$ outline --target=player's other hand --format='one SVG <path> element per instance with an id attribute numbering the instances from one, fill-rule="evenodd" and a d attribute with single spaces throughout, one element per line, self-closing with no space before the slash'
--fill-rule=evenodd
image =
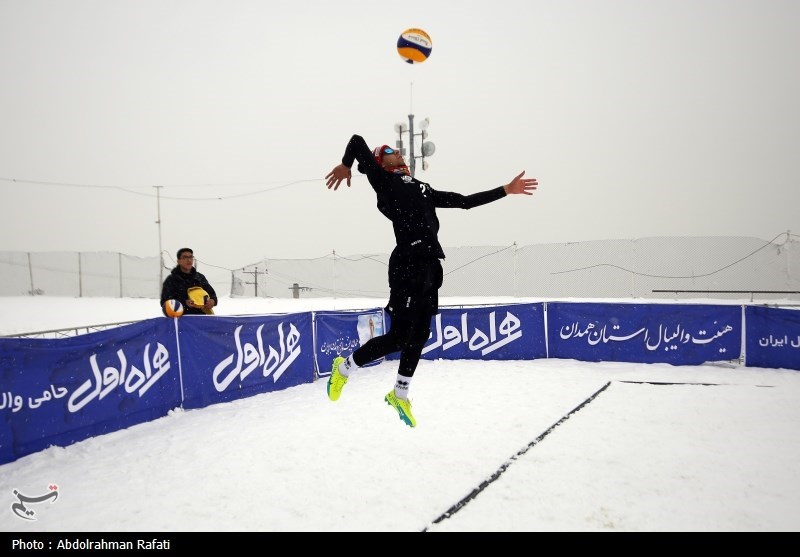
<path id="1" fill-rule="evenodd" d="M 346 180 L 348 188 L 351 186 L 351 169 L 343 164 L 339 164 L 326 176 L 326 185 L 329 190 L 332 186 L 335 191 L 339 187 L 342 181 Z"/>

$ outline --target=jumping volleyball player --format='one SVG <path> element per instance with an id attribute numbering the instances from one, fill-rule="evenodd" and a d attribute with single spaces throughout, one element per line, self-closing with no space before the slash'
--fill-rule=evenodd
<path id="1" fill-rule="evenodd" d="M 351 373 L 357 368 L 397 351 L 401 352 L 395 386 L 385 397 L 385 401 L 397 411 L 400 418 L 411 427 L 417 426 L 408 397 L 411 381 L 430 333 L 431 318 L 438 313 L 438 291 L 443 281 L 442 259 L 446 257 L 438 240 L 439 223 L 435 208 L 452 208 L 471 209 L 500 199 L 510 194 L 532 195 L 538 184 L 536 179 L 523 178 L 524 170 L 506 185 L 470 195 L 435 190 L 431 186 L 412 177 L 400 152 L 385 145 L 371 151 L 362 136 L 352 135 L 341 161 L 326 177 L 328 189 L 337 189 L 344 180 L 351 186 L 351 168 L 354 161 L 358 161 L 358 171 L 366 175 L 377 196 L 377 206 L 380 212 L 392 222 L 396 245 L 390 256 L 388 274 L 390 293 L 386 310 L 392 321 L 386 334 L 371 339 L 346 358 L 338 357 L 334 359 L 327 387 L 328 396 L 331 401 L 337 401 Z"/>

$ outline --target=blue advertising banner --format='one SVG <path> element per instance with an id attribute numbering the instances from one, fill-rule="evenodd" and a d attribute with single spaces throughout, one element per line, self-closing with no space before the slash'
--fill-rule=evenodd
<path id="1" fill-rule="evenodd" d="M 704 362 L 739 359 L 741 352 L 741 306 L 670 304 L 547 303 L 548 357 L 589 361 L 608 361 L 654 363 L 669 363 L 675 365 L 698 365 Z"/>
<path id="2" fill-rule="evenodd" d="M 8 462 L 53 445 L 64 446 L 92 437 L 158 418 L 180 405 L 179 372 L 175 320 L 158 317 L 138 323 L 64 339 L 0 339 L 0 365 L 1 383 L 0 408 L 3 418 L 0 428 L 0 463 Z"/>
<path id="3" fill-rule="evenodd" d="M 782 368 L 800 370 L 800 310 L 748 306 L 745 310 L 746 343 L 745 350 L 746 365 L 751 367 Z"/>
<path id="4" fill-rule="evenodd" d="M 456 308 L 444 308 L 431 320 L 431 337 L 423 349 L 422 357 L 426 359 L 436 359 L 505 360 L 542 358 L 546 356 L 543 313 L 543 303 L 482 307 Z M 390 356 L 395 359 L 400 355 L 396 353 Z"/>
<path id="5" fill-rule="evenodd" d="M 380 336 L 384 334 L 383 309 L 352 312 L 315 312 L 315 354 L 319 376 L 326 376 L 330 375 L 333 360 L 338 356 L 347 357 L 354 351 L 375 336 Z M 379 365 L 383 358 L 364 366 Z"/>
<path id="6" fill-rule="evenodd" d="M 179 319 L 179 342 L 184 393 L 183 406 L 188 409 L 201 407 L 312 382 L 314 377 L 312 316 L 310 312 L 291 314 L 247 317 L 197 316 L 184 316 Z"/>

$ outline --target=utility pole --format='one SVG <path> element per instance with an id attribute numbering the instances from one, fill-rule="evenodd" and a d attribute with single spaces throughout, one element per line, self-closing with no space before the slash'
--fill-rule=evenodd
<path id="1" fill-rule="evenodd" d="M 411 176 L 414 177 L 415 173 L 416 161 L 414 145 L 414 117 L 413 113 L 408 115 L 409 125 L 409 136 L 410 158 L 410 168 Z"/>
<path id="2" fill-rule="evenodd" d="M 245 284 L 253 284 L 254 286 L 255 293 L 255 297 L 258 297 L 258 282 L 257 277 L 259 272 L 257 266 L 256 266 L 253 271 L 247 271 L 243 269 L 243 273 L 246 274 L 253 274 L 254 276 L 253 282 L 245 282 Z M 265 270 L 265 275 L 266 273 L 266 268 Z"/>
<path id="3" fill-rule="evenodd" d="M 293 291 L 293 298 L 295 299 L 299 299 L 300 297 L 300 292 L 303 291 L 308 291 L 313 290 L 309 287 L 305 287 L 301 286 L 297 283 L 293 283 L 293 286 L 288 288 Z"/>
<path id="4" fill-rule="evenodd" d="M 160 189 L 164 186 L 153 186 L 157 191 L 157 219 L 156 223 L 158 226 L 159 259 L 160 263 L 160 280 L 159 287 L 163 284 L 164 280 L 163 276 L 164 264 L 163 258 L 162 239 L 161 225 L 160 208 Z"/>

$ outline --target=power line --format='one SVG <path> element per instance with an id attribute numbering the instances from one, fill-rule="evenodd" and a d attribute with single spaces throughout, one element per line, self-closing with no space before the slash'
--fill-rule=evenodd
<path id="1" fill-rule="evenodd" d="M 638 272 L 614 264 L 604 263 L 578 268 L 552 272 L 553 275 L 570 273 L 580 271 L 601 267 L 612 267 L 635 275 L 654 278 L 675 279 L 690 279 L 711 276 L 731 267 L 749 258 L 767 247 L 772 246 L 774 241 L 782 235 L 794 236 L 783 231 L 777 235 L 771 240 L 762 246 L 741 258 L 727 265 L 708 273 L 685 276 L 678 276 L 656 275 Z M 787 242 L 783 242 L 782 244 L 778 244 L 779 248 Z"/>
<path id="2" fill-rule="evenodd" d="M 135 195 L 153 198 L 158 196 L 151 193 L 136 191 L 130 188 L 150 188 L 154 187 L 165 188 L 232 187 L 241 187 L 268 184 L 277 182 L 259 182 L 232 184 L 190 184 L 163 186 L 137 186 L 125 187 L 114 185 L 110 185 L 43 181 L 0 177 L 0 181 L 23 184 L 62 187 L 97 189 L 116 190 Z M 260 189 L 256 191 L 229 195 L 206 197 L 191 196 L 181 197 L 160 195 L 161 199 L 184 201 L 211 201 L 226 200 L 263 194 L 303 183 L 317 182 L 322 181 L 321 177 L 313 179 L 304 179 L 287 182 L 280 182 L 275 186 Z"/>

